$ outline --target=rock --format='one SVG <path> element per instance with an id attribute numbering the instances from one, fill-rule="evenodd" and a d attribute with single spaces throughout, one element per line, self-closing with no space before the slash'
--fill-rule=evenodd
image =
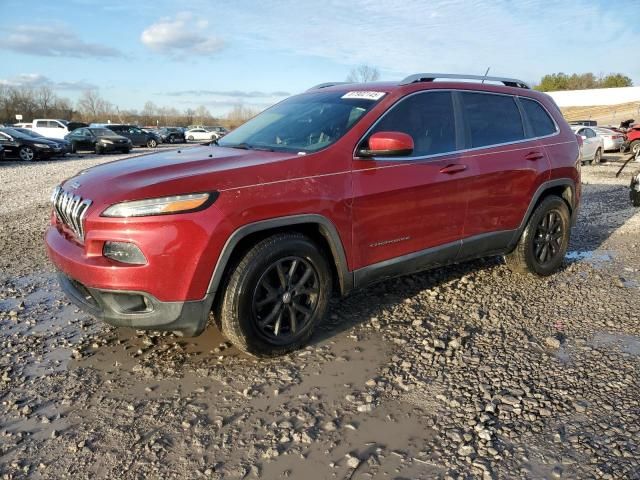
<path id="1" fill-rule="evenodd" d="M 556 349 L 560 348 L 561 344 L 560 340 L 558 338 L 551 336 L 549 336 L 545 338 L 545 343 L 549 348 Z"/>

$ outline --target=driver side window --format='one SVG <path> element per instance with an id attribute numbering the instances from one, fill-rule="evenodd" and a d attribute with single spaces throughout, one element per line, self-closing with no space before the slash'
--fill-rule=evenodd
<path id="1" fill-rule="evenodd" d="M 427 92 L 412 95 L 400 101 L 386 114 L 382 118 L 370 133 L 369 136 L 377 132 L 390 131 L 406 133 L 413 138 L 414 144 L 413 157 L 432 155 L 456 151 L 456 140 L 453 102 L 451 92 L 444 91 L 442 92 Z"/>

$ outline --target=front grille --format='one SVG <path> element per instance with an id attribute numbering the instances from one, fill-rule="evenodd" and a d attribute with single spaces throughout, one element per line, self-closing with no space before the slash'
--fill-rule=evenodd
<path id="1" fill-rule="evenodd" d="M 78 195 L 67 192 L 59 186 L 54 189 L 51 200 L 58 219 L 69 228 L 70 228 L 79 240 L 84 240 L 84 219 L 87 213 L 89 207 L 93 202 L 88 199 L 84 199 Z"/>

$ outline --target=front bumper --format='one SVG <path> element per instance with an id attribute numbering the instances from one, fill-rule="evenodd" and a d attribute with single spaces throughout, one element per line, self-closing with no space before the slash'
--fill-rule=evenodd
<path id="1" fill-rule="evenodd" d="M 214 297 L 213 293 L 207 295 L 203 300 L 179 302 L 161 302 L 147 292 L 103 290 L 88 287 L 60 272 L 58 277 L 62 289 L 71 301 L 80 308 L 94 317 L 115 326 L 132 328 L 144 330 L 161 330 L 174 331 L 186 336 L 197 336 L 205 329 L 208 320 Z"/>

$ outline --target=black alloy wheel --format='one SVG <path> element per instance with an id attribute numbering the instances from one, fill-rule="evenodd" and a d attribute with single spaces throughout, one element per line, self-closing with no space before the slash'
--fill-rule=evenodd
<path id="1" fill-rule="evenodd" d="M 318 273 L 310 263 L 301 257 L 291 256 L 277 260 L 268 267 L 259 280 L 253 293 L 252 309 L 256 330 L 269 342 L 275 344 L 289 344 L 299 333 L 305 329 L 314 315 L 317 307 L 320 288 Z"/>
<path id="2" fill-rule="evenodd" d="M 534 256 L 541 266 L 546 266 L 553 262 L 556 258 L 562 251 L 562 243 L 564 235 L 564 229 L 562 220 L 559 211 L 555 210 L 550 210 L 543 216 L 538 224 L 535 237 L 533 242 L 534 248 Z"/>

